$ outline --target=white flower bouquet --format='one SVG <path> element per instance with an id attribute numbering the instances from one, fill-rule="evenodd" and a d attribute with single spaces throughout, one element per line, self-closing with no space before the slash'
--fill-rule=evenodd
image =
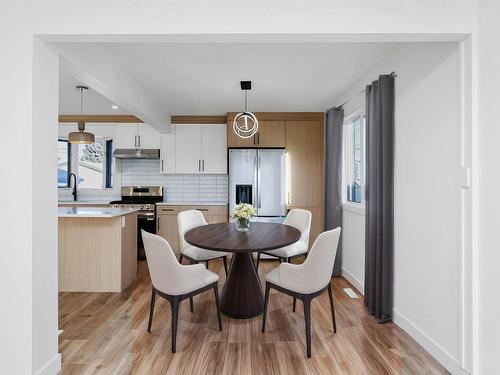
<path id="1" fill-rule="evenodd" d="M 256 215 L 256 211 L 254 207 L 250 204 L 246 203 L 241 203 L 236 206 L 234 212 L 232 216 L 235 220 L 237 230 L 243 232 L 248 232 L 250 224 L 250 219 Z"/>

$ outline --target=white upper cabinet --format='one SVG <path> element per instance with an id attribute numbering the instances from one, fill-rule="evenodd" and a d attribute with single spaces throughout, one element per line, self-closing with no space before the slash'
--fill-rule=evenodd
<path id="1" fill-rule="evenodd" d="M 202 125 L 202 173 L 213 174 L 227 174 L 227 124 L 210 124 L 208 125 Z"/>
<path id="2" fill-rule="evenodd" d="M 137 124 L 121 123 L 117 123 L 115 130 L 115 137 L 113 141 L 113 149 L 126 149 L 137 148 Z"/>
<path id="3" fill-rule="evenodd" d="M 181 125 L 172 125 L 173 134 L 162 134 L 162 143 L 160 172 L 165 173 L 192 174 L 227 174 L 227 135 L 226 124 L 183 124 Z"/>
<path id="4" fill-rule="evenodd" d="M 176 173 L 201 173 L 201 164 L 202 156 L 201 158 L 202 138 L 201 125 L 196 125 L 190 124 L 188 125 L 184 125 L 176 126 L 175 132 L 176 140 Z"/>
<path id="5" fill-rule="evenodd" d="M 137 124 L 120 123 L 116 125 L 114 144 L 114 148 L 127 149 L 135 148 L 150 149 L 159 149 L 161 146 L 161 133 L 151 126 L 143 123 Z"/>
<path id="6" fill-rule="evenodd" d="M 162 134 L 161 137 L 162 142 L 161 146 L 160 161 L 160 173 L 176 173 L 176 158 L 175 154 L 176 150 L 176 141 L 175 134 L 170 133 L 166 134 Z"/>
<path id="7" fill-rule="evenodd" d="M 145 124 L 138 124 L 138 136 L 139 148 L 150 149 L 161 149 L 161 135 L 160 131 L 153 127 L 149 125 Z"/>

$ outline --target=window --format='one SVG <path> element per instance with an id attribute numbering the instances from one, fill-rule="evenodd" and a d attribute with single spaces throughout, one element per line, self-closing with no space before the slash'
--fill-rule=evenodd
<path id="1" fill-rule="evenodd" d="M 71 149 L 67 140 L 58 139 L 58 160 L 57 158 L 58 165 L 58 172 L 57 170 L 58 178 L 58 187 L 68 187 L 69 182 L 69 178 L 71 158 Z"/>
<path id="2" fill-rule="evenodd" d="M 364 155 L 365 147 L 364 136 L 365 116 L 361 113 L 348 118 L 344 124 L 344 175 L 345 197 L 345 201 L 361 204 L 364 198 Z"/>
<path id="3" fill-rule="evenodd" d="M 96 139 L 96 142 L 92 144 L 81 144 L 77 145 L 78 149 L 78 171 L 79 189 L 93 189 L 112 188 L 112 140 Z"/>
<path id="4" fill-rule="evenodd" d="M 92 144 L 70 144 L 67 140 L 61 139 L 58 140 L 58 187 L 63 188 L 69 187 L 69 174 L 74 173 L 78 178 L 78 189 L 95 189 L 112 188 L 112 164 L 113 160 L 112 153 L 112 139 L 96 138 L 96 142 Z"/>

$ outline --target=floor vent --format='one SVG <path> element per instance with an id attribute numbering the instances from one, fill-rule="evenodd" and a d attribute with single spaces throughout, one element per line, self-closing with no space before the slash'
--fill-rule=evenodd
<path id="1" fill-rule="evenodd" d="M 343 288 L 344 291 L 349 297 L 355 299 L 360 297 L 354 292 L 355 291 L 351 288 Z"/>

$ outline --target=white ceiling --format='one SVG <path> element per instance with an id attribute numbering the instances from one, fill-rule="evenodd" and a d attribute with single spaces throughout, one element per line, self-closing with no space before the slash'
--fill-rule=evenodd
<path id="1" fill-rule="evenodd" d="M 59 75 L 59 114 L 80 114 L 80 92 L 76 90 L 76 85 L 87 85 L 79 81 L 68 73 L 60 70 Z M 90 87 L 83 95 L 83 113 L 86 114 L 110 115 L 117 114 L 121 115 L 128 113 L 119 108 L 120 109 L 113 109 L 112 107 L 113 103 Z"/>
<path id="2" fill-rule="evenodd" d="M 323 111 L 337 104 L 336 100 L 387 54 L 396 44 L 390 43 L 258 43 L 108 43 L 101 45 L 133 78 L 165 108 L 165 114 L 217 115 L 242 109 L 243 103 L 243 94 L 239 87 L 239 80 L 252 80 L 252 90 L 249 94 L 249 111 Z M 60 114 L 79 113 L 79 99 L 74 86 L 78 83 L 69 75 L 61 72 L 60 93 Z M 84 111 L 89 114 L 114 114 L 123 112 L 111 109 L 111 102 L 95 92 L 89 92 L 86 97 Z"/>

